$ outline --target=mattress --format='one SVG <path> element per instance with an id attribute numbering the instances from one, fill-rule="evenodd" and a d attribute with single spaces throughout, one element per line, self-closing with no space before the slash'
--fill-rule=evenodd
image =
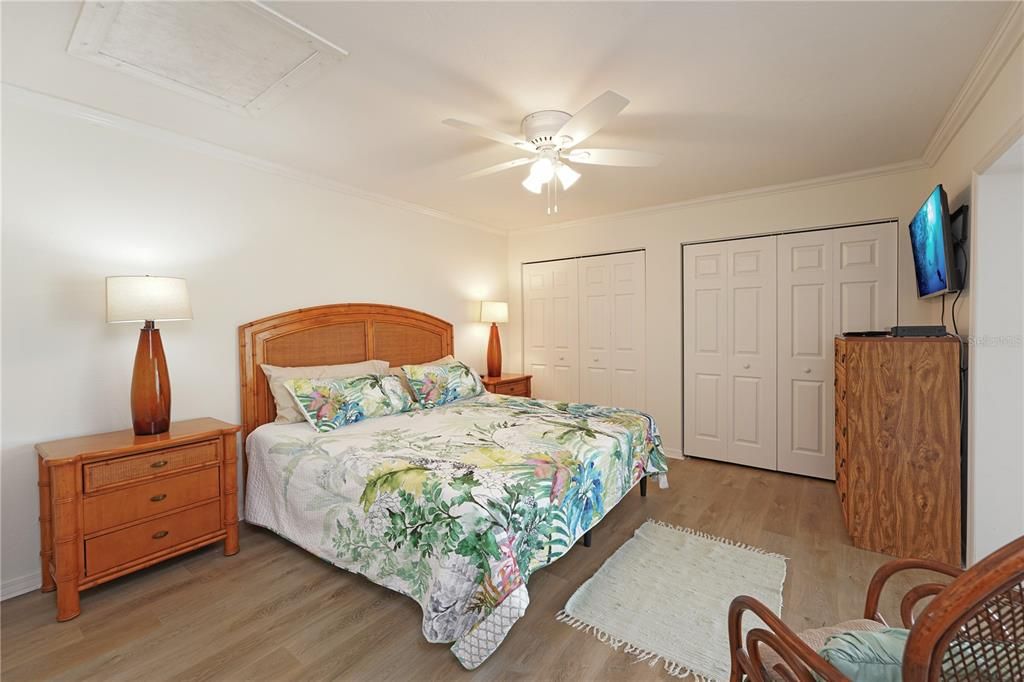
<path id="1" fill-rule="evenodd" d="M 668 471 L 654 419 L 639 411 L 485 394 L 438 407 L 361 421 L 327 433 L 317 433 L 307 423 L 260 426 L 247 439 L 248 474 L 245 513 L 246 521 L 264 526 L 324 560 L 417 600 L 423 611 L 422 632 L 428 641 L 453 643 L 452 650 L 464 667 L 474 669 L 494 651 L 530 603 L 526 585 L 531 574 L 561 557 L 644 476 Z"/>

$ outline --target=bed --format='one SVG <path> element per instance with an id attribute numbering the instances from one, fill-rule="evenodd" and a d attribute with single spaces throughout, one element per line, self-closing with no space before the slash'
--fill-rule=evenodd
<path id="1" fill-rule="evenodd" d="M 476 668 L 495 650 L 528 606 L 527 582 L 531 574 L 561 557 L 638 483 L 667 470 L 655 422 L 643 412 L 484 393 L 440 406 L 361 421 L 324 434 L 305 424 L 274 424 L 275 407 L 259 364 L 294 366 L 350 363 L 372 358 L 386 360 L 393 366 L 430 362 L 453 352 L 452 326 L 443 320 L 409 309 L 369 304 L 339 304 L 278 314 L 240 327 L 242 409 L 245 440 L 245 521 L 267 528 L 322 559 L 417 600 L 423 611 L 422 632 L 428 641 L 452 643 L 452 650 L 464 668 Z"/>

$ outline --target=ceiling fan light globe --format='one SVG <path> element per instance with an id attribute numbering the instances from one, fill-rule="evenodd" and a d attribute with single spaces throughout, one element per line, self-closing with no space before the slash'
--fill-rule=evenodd
<path id="1" fill-rule="evenodd" d="M 535 162 L 531 167 L 530 176 L 536 178 L 542 184 L 551 180 L 555 172 L 554 164 L 549 158 L 543 157 Z"/>
<path id="2" fill-rule="evenodd" d="M 565 164 L 559 164 L 556 174 L 563 190 L 567 190 L 576 183 L 576 182 L 581 176 L 581 174 Z"/>
<path id="3" fill-rule="evenodd" d="M 523 180 L 522 185 L 523 187 L 532 193 L 536 194 L 540 194 L 546 181 L 541 180 L 531 173 L 527 178 Z"/>

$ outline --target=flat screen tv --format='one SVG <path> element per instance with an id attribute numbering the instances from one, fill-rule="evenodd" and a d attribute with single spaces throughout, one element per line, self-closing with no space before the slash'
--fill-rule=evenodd
<path id="1" fill-rule="evenodd" d="M 909 227 L 910 238 L 915 265 L 918 295 L 922 298 L 958 291 L 961 285 L 959 272 L 955 264 L 955 257 L 953 251 L 953 242 L 947 196 L 941 184 L 937 185 L 911 220 Z"/>

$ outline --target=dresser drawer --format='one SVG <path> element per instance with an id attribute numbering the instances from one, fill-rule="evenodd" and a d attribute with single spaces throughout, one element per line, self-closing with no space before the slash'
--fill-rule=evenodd
<path id="1" fill-rule="evenodd" d="M 209 467 L 201 470 L 175 476 L 162 476 L 146 483 L 84 498 L 84 533 L 88 534 L 128 523 L 205 500 L 219 497 L 219 468 Z"/>
<path id="2" fill-rule="evenodd" d="M 221 527 L 221 509 L 219 500 L 214 500 L 202 506 L 146 522 L 85 541 L 85 553 L 86 575 L 94 575 L 185 543 L 189 541 L 218 531 Z"/>
<path id="3" fill-rule="evenodd" d="M 513 382 L 495 386 L 494 392 L 498 394 L 514 396 L 528 396 L 530 392 L 528 382 Z"/>
<path id="4" fill-rule="evenodd" d="M 125 457 L 84 466 L 84 484 L 85 492 L 91 492 L 115 485 L 148 479 L 183 469 L 200 466 L 218 461 L 219 453 L 219 439 L 133 456 Z"/>

